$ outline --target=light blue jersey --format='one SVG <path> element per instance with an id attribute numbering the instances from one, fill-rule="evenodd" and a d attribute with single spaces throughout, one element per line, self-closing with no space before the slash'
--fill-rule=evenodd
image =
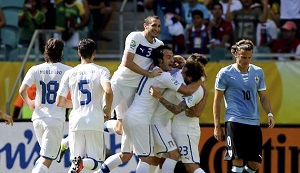
<path id="1" fill-rule="evenodd" d="M 266 90 L 265 79 L 263 71 L 260 67 L 250 64 L 248 72 L 243 73 L 237 69 L 236 64 L 233 64 L 228 66 L 221 69 L 217 75 L 215 85 L 215 89 L 219 90 L 224 91 L 225 108 L 226 108 L 225 118 L 225 122 L 229 121 L 252 125 L 259 125 L 260 121 L 260 115 L 258 105 L 257 92 L 260 91 Z"/>

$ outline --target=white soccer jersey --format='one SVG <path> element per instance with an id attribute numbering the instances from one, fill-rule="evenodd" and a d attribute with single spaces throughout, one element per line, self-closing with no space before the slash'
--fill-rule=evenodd
<path id="1" fill-rule="evenodd" d="M 71 67 L 60 63 L 46 63 L 45 63 L 31 67 L 25 76 L 22 84 L 27 84 L 25 85 L 31 86 L 32 84 L 36 84 L 35 110 L 32 115 L 32 121 L 38 118 L 48 117 L 61 119 L 60 120 L 65 122 L 65 108 L 57 107 L 55 103 L 56 98 L 60 83 L 63 75 L 67 70 L 71 69 Z"/>
<path id="2" fill-rule="evenodd" d="M 177 115 L 175 115 L 172 124 L 172 132 L 184 134 L 191 134 L 191 135 L 195 134 L 199 134 L 200 129 L 199 128 L 199 118 L 197 117 L 187 117 L 184 110 L 184 112 L 182 112 Z M 194 106 L 201 101 L 202 97 L 203 99 L 204 92 L 203 88 L 201 86 L 191 95 L 186 97 L 179 93 L 176 94 L 177 96 L 181 101 L 184 100 L 189 108 L 193 107 Z"/>
<path id="3" fill-rule="evenodd" d="M 84 130 L 90 130 L 103 131 L 104 115 L 102 108 L 104 91 L 101 85 L 102 83 L 109 82 L 110 77 L 110 73 L 108 69 L 104 67 L 97 65 L 93 63 L 87 64 L 81 64 L 66 72 L 62 79 L 61 85 L 57 94 L 66 97 L 69 91 L 70 91 L 72 99 L 73 108 L 70 114 L 69 119 L 69 128 L 71 131 Z"/>
<path id="4" fill-rule="evenodd" d="M 163 72 L 162 74 L 154 78 L 149 78 L 144 76 L 141 80 L 137 89 L 133 102 L 127 111 L 126 114 L 134 119 L 138 121 L 147 122 L 150 124 L 150 121 L 156 106 L 157 106 L 158 102 L 159 101 L 149 94 L 149 89 L 151 85 L 161 88 L 161 92 L 162 91 L 167 88 L 177 91 L 181 85 L 181 83 L 176 80 L 169 72 Z"/>
<path id="5" fill-rule="evenodd" d="M 163 45 L 163 42 L 156 38 L 154 38 L 153 43 L 149 43 L 145 37 L 143 32 L 138 31 L 140 32 L 135 31 L 137 32 L 131 32 L 127 37 L 125 43 L 125 47 L 124 52 L 130 52 L 135 54 L 133 61 L 140 67 L 146 70 L 148 70 L 152 62 L 152 61 L 151 57 L 150 59 L 151 51 L 161 45 Z M 143 76 L 139 74 L 132 71 L 126 67 L 122 63 L 114 73 L 113 78 L 112 76 L 112 81 L 116 81 L 119 84 L 121 84 L 125 86 L 133 87 L 137 87 L 139 82 L 142 77 Z M 124 60 L 124 56 L 122 59 Z"/>
<path id="6" fill-rule="evenodd" d="M 153 114 L 152 120 L 152 124 L 159 124 L 164 126 L 162 127 L 166 127 L 168 124 L 171 118 L 173 117 L 174 113 L 173 113 L 166 108 L 166 107 L 161 104 L 158 104 Z M 163 93 L 163 97 L 168 101 L 172 103 L 177 105 L 181 101 L 177 98 L 176 94 L 177 92 L 171 89 L 166 89 Z M 179 83 L 184 83 L 184 80 L 182 74 L 181 75 L 182 70 L 178 70 L 177 72 L 172 75 Z"/>

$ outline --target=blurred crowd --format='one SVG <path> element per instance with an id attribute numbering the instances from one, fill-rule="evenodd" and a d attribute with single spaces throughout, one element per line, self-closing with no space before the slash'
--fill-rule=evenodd
<path id="1" fill-rule="evenodd" d="M 300 1 L 290 0 L 182 0 L 137 0 L 137 9 L 139 13 L 145 10 L 151 10 L 155 14 L 160 17 L 162 23 L 160 36 L 163 42 L 172 46 L 174 53 L 178 54 L 195 52 L 203 54 L 208 54 L 215 49 L 220 48 L 229 49 L 232 44 L 238 40 L 242 39 L 249 39 L 256 43 L 256 51 L 259 53 L 300 53 Z M 104 0 L 25 0 L 23 8 L 19 13 L 18 25 L 21 30 L 18 43 L 24 47 L 28 46 L 35 29 L 56 29 L 62 31 L 61 36 L 68 47 L 76 47 L 80 37 L 89 37 L 95 40 L 110 41 L 114 38 L 107 38 L 103 33 L 114 11 L 111 5 L 114 1 Z M 5 17 L 0 8 L 0 28 L 5 26 Z"/>

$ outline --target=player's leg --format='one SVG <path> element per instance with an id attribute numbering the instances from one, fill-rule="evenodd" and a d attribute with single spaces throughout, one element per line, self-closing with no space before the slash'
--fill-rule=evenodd
<path id="1" fill-rule="evenodd" d="M 61 140 L 60 149 L 57 160 L 55 160 L 59 163 L 60 163 L 66 151 L 68 150 L 69 146 L 69 140 L 67 135 L 66 137 Z"/>
<path id="2" fill-rule="evenodd" d="M 69 141 L 70 156 L 70 160 L 72 160 L 72 162 L 71 166 L 69 170 L 69 173 L 77 173 L 78 171 L 80 172 L 83 168 L 83 163 L 82 159 L 85 155 L 86 157 L 86 147 L 85 132 L 83 131 L 69 131 L 68 141 Z"/>

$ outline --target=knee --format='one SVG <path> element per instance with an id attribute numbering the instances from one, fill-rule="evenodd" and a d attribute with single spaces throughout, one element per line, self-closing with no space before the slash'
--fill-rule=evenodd
<path id="1" fill-rule="evenodd" d="M 133 154 L 131 153 L 122 153 L 120 156 L 121 159 L 123 163 L 129 161 L 132 157 Z"/>

